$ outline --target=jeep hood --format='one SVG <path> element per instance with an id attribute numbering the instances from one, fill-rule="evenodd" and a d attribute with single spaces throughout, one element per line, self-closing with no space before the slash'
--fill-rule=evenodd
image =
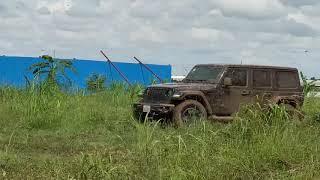
<path id="1" fill-rule="evenodd" d="M 149 86 L 149 88 L 169 88 L 182 91 L 184 90 L 188 90 L 203 91 L 215 89 L 217 88 L 217 84 L 203 83 L 166 83 L 164 84 L 160 84 Z"/>

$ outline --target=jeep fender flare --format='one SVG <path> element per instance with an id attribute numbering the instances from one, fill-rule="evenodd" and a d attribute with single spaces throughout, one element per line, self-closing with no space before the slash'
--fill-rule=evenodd
<path id="1" fill-rule="evenodd" d="M 193 99 L 198 101 L 202 104 L 203 104 L 206 109 L 208 114 L 213 114 L 213 111 L 211 106 L 204 93 L 197 91 L 182 91 L 183 95 L 184 96 L 180 97 L 180 100 L 184 101 L 183 100 Z"/>
<path id="2" fill-rule="evenodd" d="M 285 104 L 289 104 L 293 106 L 294 107 L 298 107 L 299 105 L 298 101 L 295 97 L 291 96 L 279 96 L 275 97 L 273 101 L 275 101 L 273 102 L 279 105 L 283 103 Z"/>

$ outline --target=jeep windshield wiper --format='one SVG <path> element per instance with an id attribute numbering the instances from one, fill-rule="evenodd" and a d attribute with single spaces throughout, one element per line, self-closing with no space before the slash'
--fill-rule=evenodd
<path id="1" fill-rule="evenodd" d="M 183 82 L 193 82 L 193 80 L 191 79 L 183 79 Z"/>
<path id="2" fill-rule="evenodd" d="M 200 82 L 207 82 L 209 80 L 195 80 L 193 81 Z"/>
<path id="3" fill-rule="evenodd" d="M 184 79 L 183 82 L 207 82 L 207 80 L 203 80 L 191 79 Z"/>

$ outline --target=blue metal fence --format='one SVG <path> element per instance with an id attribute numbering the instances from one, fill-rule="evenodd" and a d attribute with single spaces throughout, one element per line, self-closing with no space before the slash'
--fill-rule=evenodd
<path id="1" fill-rule="evenodd" d="M 26 57 L 0 56 L 0 85 L 7 85 L 20 87 L 25 86 L 26 82 L 25 77 L 32 80 L 32 73 L 28 71 L 28 67 L 35 63 L 42 61 L 40 58 Z M 83 60 L 77 59 L 73 59 L 73 64 L 77 71 L 76 75 L 75 73 L 67 72 L 67 74 L 70 78 L 74 87 L 82 88 L 86 88 L 86 81 L 89 76 L 95 73 L 100 74 L 106 76 L 108 85 L 114 82 L 123 82 L 123 80 L 119 73 L 105 61 Z M 113 62 L 128 78 L 132 84 L 139 84 L 148 85 L 152 83 L 156 78 L 147 70 L 141 65 L 136 63 L 127 63 Z M 147 64 L 156 74 L 164 80 L 169 81 L 171 80 L 171 65 L 161 65 Z"/>

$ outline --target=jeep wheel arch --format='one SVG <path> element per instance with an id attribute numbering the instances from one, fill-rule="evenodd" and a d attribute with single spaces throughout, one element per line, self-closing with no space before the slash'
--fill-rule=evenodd
<path id="1" fill-rule="evenodd" d="M 182 99 L 183 99 L 182 102 L 186 100 L 194 100 L 199 102 L 205 107 L 208 114 L 211 115 L 213 114 L 213 111 L 211 106 L 209 102 L 205 96 L 202 92 L 186 92 Z"/>
<path id="2" fill-rule="evenodd" d="M 276 104 L 280 105 L 281 104 L 286 104 L 290 105 L 295 108 L 299 108 L 297 107 L 299 106 L 297 101 L 294 99 L 286 97 L 279 97 L 281 98 L 277 98 L 276 102 L 275 100 Z"/>

